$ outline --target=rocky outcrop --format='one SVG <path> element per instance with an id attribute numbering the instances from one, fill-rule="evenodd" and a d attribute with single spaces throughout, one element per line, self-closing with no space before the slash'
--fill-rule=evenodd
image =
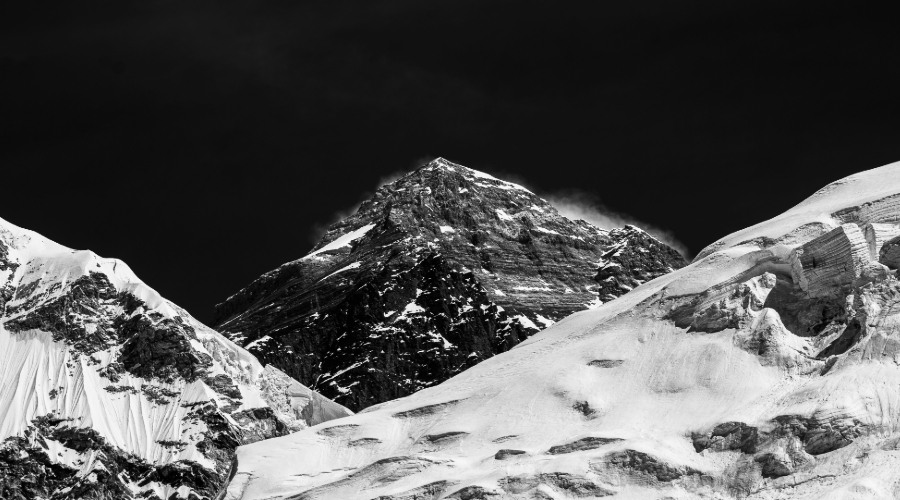
<path id="1" fill-rule="evenodd" d="M 552 206 L 523 187 L 439 159 L 400 179 L 384 186 L 353 215 L 333 225 L 309 255 L 267 273 L 216 307 L 216 325 L 263 360 L 325 395 L 355 410 L 413 393 L 435 385 L 488 358 L 507 351 L 531 335 L 570 314 L 612 299 L 645 282 L 683 266 L 685 261 L 678 253 L 634 226 L 608 231 L 560 216 Z"/>
<path id="2" fill-rule="evenodd" d="M 601 301 L 613 300 L 646 282 L 683 266 L 683 258 L 677 251 L 661 242 L 642 230 L 632 225 L 627 225 L 623 228 L 610 231 L 609 236 L 615 243 L 602 254 L 597 273 L 595 278 L 598 283 L 598 294 Z"/>
<path id="3" fill-rule="evenodd" d="M 0 306 L 0 497 L 20 500 L 49 498 L 140 499 L 215 499 L 229 480 L 237 446 L 272 438 L 350 413 L 273 368 L 264 369 L 252 355 L 205 326 L 146 286 L 121 262 L 84 251 L 74 251 L 0 220 L 0 290 L 7 290 Z"/>

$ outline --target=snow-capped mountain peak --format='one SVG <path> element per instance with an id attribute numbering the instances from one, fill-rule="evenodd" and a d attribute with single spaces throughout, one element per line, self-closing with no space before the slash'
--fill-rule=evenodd
<path id="1" fill-rule="evenodd" d="M 241 449 L 238 470 L 229 491 L 229 500 L 300 498 L 310 500 L 353 498 L 506 499 L 607 497 L 637 499 L 891 499 L 900 484 L 897 423 L 900 419 L 900 342 L 897 338 L 900 250 L 900 162 L 834 182 L 785 214 L 719 240 L 690 265 L 642 284 L 617 299 L 567 317 L 505 352 L 486 360 L 438 385 L 370 408 L 347 419 Z M 621 249 L 609 248 L 608 263 Z"/>
<path id="2" fill-rule="evenodd" d="M 267 273 L 217 306 L 216 324 L 236 342 L 249 347 L 259 358 L 355 410 L 427 388 L 497 353 L 508 350 L 532 334 L 575 312 L 614 298 L 645 281 L 686 264 L 681 256 L 645 233 L 637 238 L 636 229 L 621 229 L 613 235 L 582 220 L 563 218 L 553 206 L 523 187 L 439 158 L 380 188 L 354 214 L 332 225 L 317 245 L 304 256 Z M 613 246 L 623 251 L 605 258 L 611 264 L 603 271 L 598 264 Z"/>
<path id="3" fill-rule="evenodd" d="M 348 415 L 348 411 L 294 381 L 274 367 L 263 367 L 254 356 L 199 322 L 141 281 L 124 262 L 65 247 L 0 219 L 0 493 L 5 498 L 214 498 L 226 482 L 237 445 L 284 434 L 336 417 Z"/>

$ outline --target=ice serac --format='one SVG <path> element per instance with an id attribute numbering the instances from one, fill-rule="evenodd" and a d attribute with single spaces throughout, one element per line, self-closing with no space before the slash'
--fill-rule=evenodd
<path id="1" fill-rule="evenodd" d="M 900 225 L 900 164 L 894 164 L 836 181 L 783 215 L 722 239 L 689 266 L 655 279 L 598 308 L 573 314 L 513 348 L 419 393 L 374 407 L 334 424 L 326 423 L 288 436 L 241 447 L 235 481 L 227 494 L 234 500 L 297 498 L 310 499 L 507 499 L 604 497 L 630 499 L 891 499 L 900 489 L 900 284 L 890 267 L 871 257 L 891 254 L 892 241 L 867 240 L 866 224 Z"/>
<path id="2" fill-rule="evenodd" d="M 217 307 L 216 326 L 260 358 L 328 397 L 356 410 L 415 392 L 438 383 L 498 353 L 507 351 L 529 336 L 572 313 L 613 299 L 642 283 L 687 264 L 678 253 L 634 226 L 607 232 L 581 220 L 568 220 L 542 199 L 521 186 L 439 159 L 381 188 L 351 216 L 333 225 L 311 253 L 264 275 Z"/>
<path id="3" fill-rule="evenodd" d="M 237 446 L 279 436 L 349 414 L 348 410 L 322 397 L 273 367 L 263 367 L 250 353 L 196 320 L 140 281 L 122 261 L 100 257 L 89 251 L 74 251 L 0 219 L 0 499 L 213 499 L 220 495 L 232 472 Z"/>

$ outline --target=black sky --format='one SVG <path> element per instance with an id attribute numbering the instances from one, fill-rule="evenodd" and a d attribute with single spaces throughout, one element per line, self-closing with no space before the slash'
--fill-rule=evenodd
<path id="1" fill-rule="evenodd" d="M 596 196 L 610 208 L 670 231 L 694 253 L 723 235 L 777 215 L 827 183 L 854 172 L 900 160 L 900 83 L 895 76 L 900 45 L 894 18 L 861 2 L 709 1 L 556 2 L 467 0 L 323 1 L 89 1 L 0 3 L 0 217 L 68 245 L 123 259 L 153 287 L 203 320 L 210 320 L 213 306 L 262 273 L 307 252 L 314 229 L 376 188 L 380 179 L 433 155 L 520 180 L 543 194 L 578 188 Z"/>

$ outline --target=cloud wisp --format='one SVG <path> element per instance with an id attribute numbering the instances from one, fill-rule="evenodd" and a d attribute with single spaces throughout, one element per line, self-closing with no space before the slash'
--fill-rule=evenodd
<path id="1" fill-rule="evenodd" d="M 578 190 L 566 190 L 541 196 L 556 208 L 561 215 L 574 220 L 579 219 L 584 220 L 598 227 L 605 229 L 619 228 L 629 224 L 636 226 L 675 249 L 687 259 L 691 258 L 689 248 L 676 238 L 672 232 L 652 225 L 623 213 L 614 211 L 603 205 L 596 195 Z"/>

